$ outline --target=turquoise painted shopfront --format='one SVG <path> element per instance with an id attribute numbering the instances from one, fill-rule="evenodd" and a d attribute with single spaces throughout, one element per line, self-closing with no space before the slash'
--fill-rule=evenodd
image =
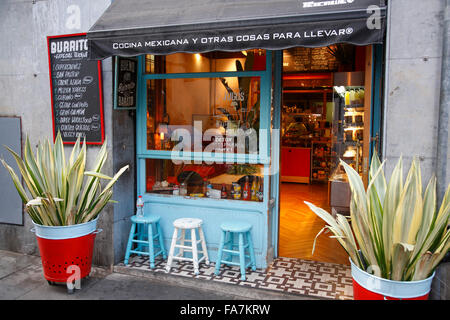
<path id="1" fill-rule="evenodd" d="M 266 268 L 272 259 L 278 256 L 280 201 L 279 193 L 280 179 L 280 132 L 283 77 L 283 51 L 250 50 L 244 53 L 179 54 L 163 56 L 142 55 L 136 60 L 138 64 L 136 120 L 136 133 L 137 191 L 145 201 L 144 212 L 149 215 L 155 214 L 160 215 L 166 248 L 170 246 L 174 220 L 179 218 L 193 217 L 202 219 L 210 260 L 215 261 L 220 238 L 220 226 L 223 222 L 239 220 L 250 223 L 258 268 Z M 211 143 L 211 138 L 222 137 L 227 140 L 227 133 L 233 131 L 230 111 L 235 110 L 234 105 L 239 104 L 245 94 L 250 98 L 245 101 L 248 112 L 253 111 L 252 115 L 259 131 L 256 148 L 249 149 L 248 138 L 243 150 L 226 153 L 226 143 L 217 144 Z M 245 176 L 260 177 L 262 199 L 246 201 L 232 198 L 233 184 L 239 181 L 242 189 Z M 219 199 L 205 196 L 205 185 L 210 183 L 217 192 L 224 186 L 227 194 L 226 199 L 222 194 Z M 258 57 L 259 65 L 252 64 L 254 70 L 231 71 L 236 67 L 236 61 L 248 68 L 247 58 L 255 59 L 254 54 Z M 374 83 L 380 83 L 379 70 L 381 63 L 377 63 L 373 68 Z M 371 110 L 378 110 L 379 97 L 374 89 Z M 249 168 L 255 172 L 251 174 L 230 172 L 234 168 Z M 179 194 L 182 182 L 187 184 L 187 194 Z M 373 50 L 373 61 L 380 59 L 380 50 Z M 184 132 L 190 141 L 184 144 L 179 138 Z M 235 149 L 239 138 L 232 136 L 232 145 Z M 371 136 L 375 137 L 379 131 L 379 127 L 371 130 Z M 162 68 L 157 64 L 163 64 L 165 73 L 155 73 Z M 253 107 L 250 100 L 251 95 L 255 96 Z M 183 90 L 189 91 L 189 98 L 184 94 Z M 179 70 L 198 71 L 184 73 Z M 380 120 L 372 120 L 372 126 Z M 211 72 L 213 68 L 221 71 Z"/>
<path id="2" fill-rule="evenodd" d="M 318 160 L 333 154 L 334 159 L 350 154 L 355 167 L 367 181 L 368 160 L 375 147 L 380 149 L 382 74 L 386 6 L 383 0 L 353 1 L 326 7 L 295 0 L 286 0 L 282 3 L 262 1 L 225 2 L 212 0 L 207 2 L 189 1 L 166 7 L 153 0 L 131 1 L 116 0 L 98 20 L 87 34 L 91 59 L 115 58 L 115 111 L 136 109 L 136 195 L 143 195 L 145 215 L 160 215 L 166 249 L 170 246 L 174 221 L 179 218 L 192 217 L 202 219 L 210 260 L 215 262 L 220 238 L 220 225 L 227 221 L 241 221 L 250 223 L 257 268 L 267 268 L 272 260 L 280 255 L 280 224 L 287 224 L 280 219 L 280 193 L 282 181 L 309 184 L 321 180 L 331 208 L 346 209 L 330 200 L 335 198 L 331 176 L 338 161 Z M 122 65 L 117 57 L 123 58 L 125 67 L 135 70 L 135 87 L 129 84 L 130 78 L 122 77 L 125 82 L 119 85 L 118 73 Z M 129 108 L 117 106 L 118 93 L 128 88 L 137 101 Z M 287 153 L 302 149 L 302 158 L 282 159 L 283 147 Z M 302 167 L 302 177 L 296 177 L 296 160 Z M 291 173 L 283 177 L 287 161 Z M 346 59 L 347 52 L 352 52 L 351 62 Z"/>
<path id="3" fill-rule="evenodd" d="M 173 221 L 179 218 L 190 217 L 201 218 L 204 222 L 203 227 L 211 260 L 215 262 L 220 236 L 220 226 L 223 222 L 239 220 L 247 222 L 253 226 L 252 233 L 257 266 L 264 269 L 273 256 L 274 242 L 270 228 L 275 204 L 269 190 L 270 181 L 275 177 L 270 175 L 270 148 L 272 92 L 272 52 L 264 52 L 264 70 L 254 71 L 236 71 L 145 74 L 146 56 L 141 56 L 138 60 L 139 77 L 137 115 L 137 193 L 143 196 L 145 214 L 157 214 L 161 216 L 161 221 L 166 247 L 169 247 L 173 229 Z M 148 103 L 152 82 L 165 82 L 171 84 L 171 80 L 192 83 L 199 81 L 198 87 L 207 91 L 211 90 L 210 85 L 222 93 L 216 95 L 220 100 L 216 105 L 233 102 L 232 98 L 227 101 L 228 93 L 220 82 L 223 78 L 228 79 L 227 83 L 241 79 L 250 79 L 257 82 L 259 94 L 259 127 L 260 131 L 257 151 L 252 153 L 226 153 L 204 152 L 197 150 L 174 152 L 158 145 L 159 150 L 149 149 L 151 135 L 148 134 L 150 117 Z M 156 171 L 163 170 L 159 167 L 174 161 L 192 169 L 215 168 L 231 164 L 236 166 L 243 165 L 250 165 L 259 169 L 263 187 L 263 201 L 248 201 L 229 199 L 215 199 L 202 196 L 188 189 L 188 195 L 173 195 L 173 191 L 166 192 L 162 191 L 152 192 L 154 185 L 149 184 L 153 179 L 149 166 L 158 167 Z M 169 123 L 164 130 L 169 139 L 163 139 L 167 143 L 177 129 L 183 129 L 189 126 L 173 125 Z M 208 58 L 198 55 L 194 56 L 187 54 L 182 58 L 198 60 Z M 166 88 L 167 107 L 171 106 L 169 94 L 170 88 Z M 204 132 L 199 132 L 199 139 L 205 140 Z M 213 119 L 218 117 L 217 113 L 208 115 Z M 157 127 L 156 138 L 162 137 Z M 159 180 L 166 181 L 171 177 L 165 176 Z M 227 182 L 227 194 L 231 192 L 230 186 Z M 193 138 L 197 137 L 196 133 L 188 132 Z M 215 163 L 210 166 L 204 163 Z M 202 95 L 210 95 L 202 91 Z M 234 177 L 242 178 L 242 174 Z M 219 189 L 223 183 L 218 184 Z M 169 112 L 175 116 L 175 112 Z"/>

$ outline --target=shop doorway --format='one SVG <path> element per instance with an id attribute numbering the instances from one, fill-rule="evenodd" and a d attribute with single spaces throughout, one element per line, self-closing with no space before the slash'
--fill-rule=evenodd
<path id="1" fill-rule="evenodd" d="M 359 172 L 364 181 L 367 181 L 368 160 L 370 156 L 372 108 L 372 46 L 362 47 L 344 44 L 320 48 L 296 48 L 283 50 L 280 131 L 281 138 L 280 147 L 279 227 L 278 256 L 342 264 L 349 264 L 348 255 L 335 239 L 329 238 L 330 234 L 322 234 L 317 240 L 313 255 L 312 250 L 315 237 L 326 224 L 310 210 L 304 202 L 308 201 L 322 208 L 326 211 L 349 215 L 350 191 L 343 169 L 338 163 L 341 158 Z"/>

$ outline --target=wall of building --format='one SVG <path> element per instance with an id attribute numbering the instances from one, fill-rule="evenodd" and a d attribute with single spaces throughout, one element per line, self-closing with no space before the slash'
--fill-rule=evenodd
<path id="1" fill-rule="evenodd" d="M 401 155 L 408 166 L 414 156 L 420 156 L 423 179 L 428 181 L 436 167 L 439 110 L 441 83 L 441 61 L 442 56 L 444 0 L 390 0 L 389 5 L 388 31 L 386 63 L 386 95 L 384 129 L 384 156 L 387 160 L 387 169 L 390 173 Z M 447 170 L 446 185 L 450 182 L 450 170 Z"/>
<path id="2" fill-rule="evenodd" d="M 442 67 L 444 11 L 447 0 L 390 0 L 388 10 L 388 22 L 386 64 L 386 85 L 385 98 L 383 155 L 387 160 L 388 178 L 400 156 L 403 156 L 405 176 L 413 157 L 418 156 L 421 161 L 422 176 L 423 182 L 427 184 L 433 173 L 437 171 L 438 128 L 441 83 L 441 73 Z M 433 298 L 449 298 L 449 272 L 450 264 L 441 264 L 441 269 L 437 273 L 433 288 Z M 447 165 L 446 175 L 437 177 L 441 180 L 441 186 L 448 186 L 450 179 L 449 161 Z"/>
<path id="3" fill-rule="evenodd" d="M 112 143 L 113 145 L 113 171 L 116 172 L 126 165 L 130 165 L 129 171 L 123 174 L 114 187 L 114 200 L 119 201 L 114 206 L 114 217 L 111 224 L 112 226 L 113 263 L 116 264 L 124 259 L 129 232 L 131 225 L 130 217 L 135 214 L 136 189 L 135 134 L 136 130 L 135 123 L 135 111 L 131 110 L 115 110 L 112 115 L 113 127 Z"/>
<path id="4" fill-rule="evenodd" d="M 32 145 L 36 145 L 38 141 L 48 138 L 52 139 L 52 124 L 47 43 L 46 36 L 86 32 L 110 4 L 110 0 L 98 0 L 94 1 L 84 0 L 73 1 L 51 0 L 46 1 L 32 0 L 27 1 L 19 0 L 6 0 L 0 2 L 0 37 L 1 41 L 0 62 L 0 116 L 20 116 L 22 121 L 22 141 L 29 134 Z M 30 232 L 32 225 L 31 220 L 26 214 L 24 226 L 0 225 L 0 249 L 33 254 L 39 254 L 34 234 Z M 102 265 L 112 264 L 113 256 L 112 242 L 113 234 L 114 207 L 110 204 L 104 211 L 99 221 L 99 227 L 104 230 L 97 237 L 94 255 L 94 263 Z M 112 139 L 112 69 L 111 58 L 102 62 L 104 86 L 103 90 L 104 100 L 105 135 L 109 138 L 109 145 L 108 150 L 110 155 L 104 167 L 104 174 L 113 174 Z M 96 146 L 89 146 L 87 156 L 88 167 L 94 160 L 95 154 L 100 148 Z M 70 152 L 70 147 L 66 147 L 66 152 Z M 6 151 L 2 148 L 0 155 Z"/>

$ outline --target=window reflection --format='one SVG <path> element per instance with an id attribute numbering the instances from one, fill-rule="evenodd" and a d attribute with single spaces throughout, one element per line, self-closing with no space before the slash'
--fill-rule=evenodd
<path id="1" fill-rule="evenodd" d="M 249 153 L 257 153 L 258 147 L 258 142 L 260 102 L 260 77 L 226 77 L 222 78 L 184 78 L 147 80 L 147 150 L 171 150 L 182 142 L 183 150 L 199 152 L 205 151 Z M 239 145 L 237 136 L 244 134 L 244 146 Z"/>

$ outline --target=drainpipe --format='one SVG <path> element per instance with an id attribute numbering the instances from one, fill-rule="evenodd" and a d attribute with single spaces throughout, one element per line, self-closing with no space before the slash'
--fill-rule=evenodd
<path id="1" fill-rule="evenodd" d="M 437 191 L 438 203 L 441 203 L 445 193 L 447 185 L 448 148 L 449 138 L 448 134 L 450 97 L 450 41 L 449 37 L 450 31 L 450 0 L 446 0 L 445 2 L 443 28 L 443 42 L 441 86 L 438 126 L 437 158 L 436 163 Z"/>
<path id="2" fill-rule="evenodd" d="M 447 169 L 448 145 L 449 141 L 448 136 L 450 93 L 450 41 L 449 37 L 450 29 L 450 0 L 444 0 L 444 7 L 443 34 L 443 41 L 441 86 L 439 111 L 438 128 L 437 156 L 436 163 L 437 191 L 437 204 L 441 203 L 445 193 L 447 185 Z M 450 289 L 448 285 L 450 278 L 450 251 L 441 262 L 436 271 L 436 275 L 433 280 L 430 295 L 430 299 L 435 300 L 446 300 L 450 299 Z"/>
<path id="3" fill-rule="evenodd" d="M 389 96 L 390 84 L 390 45 L 391 23 L 391 1 L 387 2 L 386 27 L 385 54 L 384 87 L 384 100 L 382 106 L 383 110 L 382 111 L 381 142 L 379 142 L 381 146 L 381 155 L 382 159 L 386 159 L 387 151 L 387 117 Z"/>

